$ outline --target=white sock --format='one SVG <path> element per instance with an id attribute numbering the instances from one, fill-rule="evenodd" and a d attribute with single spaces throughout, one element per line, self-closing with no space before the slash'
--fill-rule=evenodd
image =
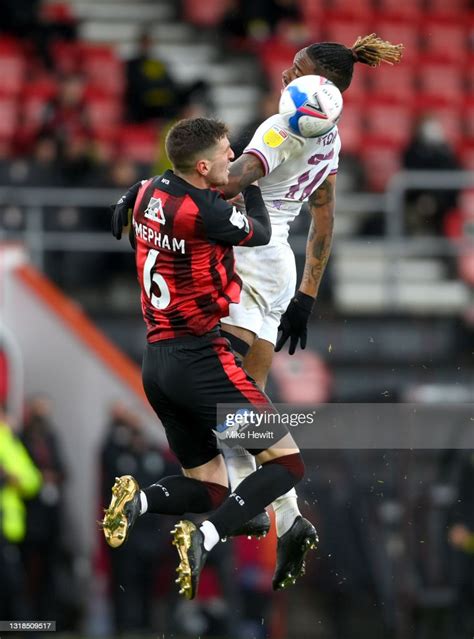
<path id="1" fill-rule="evenodd" d="M 147 512 L 148 508 L 148 503 L 146 495 L 143 491 L 140 491 L 140 500 L 141 506 L 140 511 L 140 515 L 142 515 Z"/>
<path id="2" fill-rule="evenodd" d="M 301 515 L 297 503 L 297 495 L 295 490 L 293 487 L 291 490 L 276 499 L 272 504 L 275 515 L 277 536 L 280 537 L 290 529 L 295 519 Z"/>
<path id="3" fill-rule="evenodd" d="M 240 447 L 235 447 L 231 448 L 225 447 L 223 450 L 231 489 L 233 492 L 242 481 L 256 470 L 256 464 L 254 456 L 249 453 L 244 449 Z"/>
<path id="4" fill-rule="evenodd" d="M 210 521 L 206 520 L 201 524 L 200 529 L 204 536 L 204 545 L 205 549 L 209 552 L 220 540 L 219 535 L 214 525 Z"/>

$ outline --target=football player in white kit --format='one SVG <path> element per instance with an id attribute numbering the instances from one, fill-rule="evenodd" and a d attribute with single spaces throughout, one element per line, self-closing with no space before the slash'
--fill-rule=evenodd
<path id="1" fill-rule="evenodd" d="M 222 320 L 222 334 L 230 340 L 234 349 L 243 356 L 243 366 L 261 388 L 265 387 L 273 356 L 290 339 L 289 353 L 294 354 L 298 342 L 305 349 L 308 322 L 329 256 L 332 241 L 336 178 L 341 141 L 336 127 L 322 137 L 305 139 L 290 129 L 285 118 L 277 114 L 269 118 L 259 126 L 240 158 L 231 165 L 229 184 L 223 188 L 225 196 L 233 196 L 257 179 L 272 222 L 272 238 L 267 246 L 255 248 L 234 247 L 237 270 L 243 281 L 240 304 L 230 306 L 230 315 Z M 301 50 L 295 55 L 293 66 L 282 73 L 283 87 L 298 77 L 308 75 L 324 76 L 336 85 L 341 92 L 349 87 L 355 62 L 376 67 L 382 62 L 395 63 L 400 60 L 403 47 L 385 42 L 372 34 L 356 41 L 351 49 L 336 43 L 316 43 Z M 302 517 L 298 509 L 296 493 L 294 488 L 271 504 L 275 513 L 278 542 L 276 570 L 273 579 L 273 589 L 281 589 L 293 582 L 304 570 L 305 553 L 317 543 L 317 534 L 311 523 Z M 308 238 L 303 276 L 296 293 L 296 269 L 294 255 L 288 243 L 289 223 L 295 218 L 306 200 L 312 217 Z M 249 474 L 255 470 L 255 459 L 243 449 L 231 447 L 225 457 L 232 491 Z M 269 526 L 266 513 L 262 513 L 237 533 L 244 534 L 263 534 Z M 282 333 L 277 341 L 278 330 Z"/>
<path id="2" fill-rule="evenodd" d="M 273 356 L 290 339 L 289 353 L 294 354 L 298 342 L 305 349 L 308 322 L 331 249 L 335 203 L 336 175 L 341 144 L 337 127 L 320 138 L 304 138 L 290 129 L 282 115 L 273 115 L 260 125 L 240 158 L 231 165 L 229 183 L 221 189 L 227 197 L 233 197 L 257 179 L 272 222 L 272 238 L 267 246 L 255 248 L 234 248 L 237 270 L 243 281 L 240 304 L 231 306 L 230 315 L 222 321 L 222 334 L 228 338 L 236 352 L 243 356 L 243 366 L 261 388 L 265 387 Z M 317 43 L 301 49 L 295 56 L 293 66 L 281 73 L 284 87 L 297 77 L 308 75 L 320 75 L 330 80 L 342 92 L 350 86 L 355 62 L 377 67 L 381 62 L 398 63 L 404 46 L 391 44 L 372 34 L 358 39 L 352 48 L 336 43 Z M 273 580 L 274 590 L 286 587 L 304 572 L 305 554 L 317 541 L 316 529 L 299 512 L 295 489 L 273 502 L 278 539 L 276 568 Z M 307 200 L 312 219 L 308 236 L 304 274 L 295 295 L 296 271 L 294 255 L 288 243 L 288 225 L 296 216 Z M 226 453 L 226 463 L 232 490 L 256 468 L 254 457 L 239 448 L 231 448 L 231 456 Z M 257 535 L 266 534 L 270 525 L 268 515 L 263 512 L 234 534 Z M 127 222 L 127 210 L 132 209 L 140 182 L 127 192 L 119 202 L 125 227 Z"/>

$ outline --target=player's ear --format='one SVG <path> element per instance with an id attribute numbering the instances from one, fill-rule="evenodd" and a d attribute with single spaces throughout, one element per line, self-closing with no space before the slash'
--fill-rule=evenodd
<path id="1" fill-rule="evenodd" d="M 197 172 L 201 175 L 206 176 L 207 176 L 210 170 L 210 163 L 208 160 L 202 159 L 197 162 L 195 167 Z"/>

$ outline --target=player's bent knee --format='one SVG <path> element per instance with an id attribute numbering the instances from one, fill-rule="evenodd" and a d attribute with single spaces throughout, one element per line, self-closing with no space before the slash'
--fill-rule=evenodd
<path id="1" fill-rule="evenodd" d="M 294 479 L 296 483 L 303 479 L 305 472 L 305 466 L 301 454 L 299 452 L 291 454 L 278 457 L 265 462 L 262 466 L 269 464 L 277 464 L 283 467 L 291 474 Z"/>

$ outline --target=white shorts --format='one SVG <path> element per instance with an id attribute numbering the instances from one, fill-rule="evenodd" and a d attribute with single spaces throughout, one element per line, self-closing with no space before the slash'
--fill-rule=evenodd
<path id="1" fill-rule="evenodd" d="M 295 293 L 296 281 L 296 266 L 293 252 L 287 243 L 278 243 L 257 247 L 234 247 L 236 265 L 236 269 L 243 282 L 240 304 L 231 304 L 228 317 L 221 319 L 222 323 L 244 328 L 253 332 L 260 338 L 276 344 L 279 324 L 281 317 Z"/>

